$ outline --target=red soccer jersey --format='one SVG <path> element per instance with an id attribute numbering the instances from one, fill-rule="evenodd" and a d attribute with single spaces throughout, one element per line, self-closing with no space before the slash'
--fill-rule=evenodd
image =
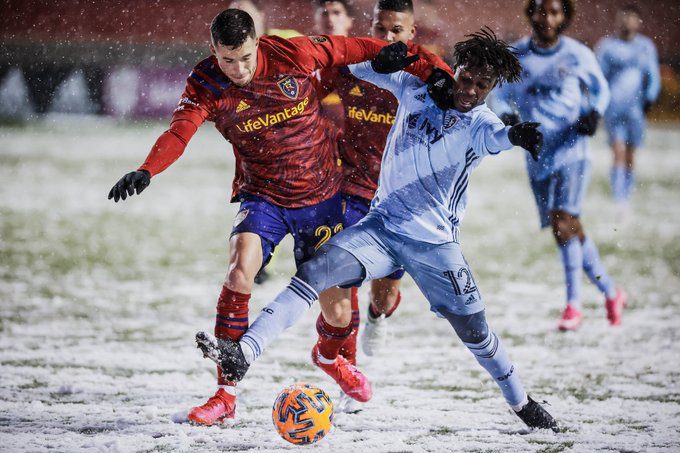
<path id="1" fill-rule="evenodd" d="M 186 89 L 173 116 L 170 129 L 159 138 L 141 169 L 147 170 L 153 175 L 165 169 L 180 156 L 193 133 L 206 120 L 213 122 L 220 133 L 233 145 L 237 166 L 233 187 L 235 196 L 242 192 L 259 195 L 278 205 L 293 208 L 312 205 L 329 198 L 339 190 L 341 179 L 336 143 L 319 112 L 319 103 L 311 74 L 316 69 L 350 64 L 373 58 L 386 43 L 376 39 L 317 36 L 286 39 L 272 36 L 260 38 L 257 54 L 258 63 L 254 79 L 243 87 L 234 86 L 220 70 L 215 57 L 206 58 L 196 66 L 188 79 Z M 428 65 L 419 62 L 408 69 L 424 78 L 427 74 Z"/>
<path id="2" fill-rule="evenodd" d="M 387 136 L 394 121 L 398 105 L 396 98 L 388 91 L 353 76 L 346 67 L 321 70 L 321 93 L 336 91 L 341 99 L 344 110 L 344 120 L 343 139 L 340 143 L 340 153 L 342 158 L 344 176 L 341 188 L 343 193 L 371 200 L 377 188 L 381 163 Z M 420 55 L 422 59 L 440 68 L 450 71 L 448 65 L 440 58 L 418 45 L 409 42 L 409 53 Z"/>

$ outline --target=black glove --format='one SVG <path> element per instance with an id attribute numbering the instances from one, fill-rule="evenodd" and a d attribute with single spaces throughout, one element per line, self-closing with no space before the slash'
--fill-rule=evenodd
<path id="1" fill-rule="evenodd" d="M 521 121 L 520 120 L 519 116 L 515 113 L 504 113 L 500 115 L 500 117 L 501 121 L 507 126 L 513 126 L 519 123 Z"/>
<path id="2" fill-rule="evenodd" d="M 108 199 L 112 199 L 112 197 L 116 203 L 120 199 L 124 200 L 135 193 L 135 189 L 138 196 L 150 184 L 151 178 L 150 173 L 145 170 L 131 172 L 125 175 L 113 186 L 108 195 Z"/>
<path id="3" fill-rule="evenodd" d="M 654 102 L 646 100 L 645 99 L 643 106 L 643 110 L 646 116 L 647 113 L 648 114 L 654 103 Z"/>
<path id="4" fill-rule="evenodd" d="M 593 136 L 596 132 L 598 125 L 598 121 L 601 115 L 596 111 L 591 109 L 591 111 L 583 115 L 577 120 L 576 125 L 576 131 L 580 134 L 584 135 Z"/>
<path id="5" fill-rule="evenodd" d="M 543 134 L 537 129 L 541 124 L 537 122 L 523 122 L 513 126 L 512 126 L 508 132 L 508 138 L 512 144 L 523 148 L 529 152 L 534 160 L 537 161 L 543 144 Z"/>
<path id="6" fill-rule="evenodd" d="M 454 100 L 453 96 L 455 83 L 451 75 L 442 69 L 435 68 L 426 81 L 428 93 L 436 105 L 443 110 L 454 109 Z"/>
<path id="7" fill-rule="evenodd" d="M 393 73 L 404 69 L 411 64 L 419 59 L 419 55 L 408 56 L 408 49 L 407 45 L 400 41 L 399 41 L 383 47 L 376 57 L 371 61 L 371 65 L 374 71 L 378 73 L 385 74 Z"/>

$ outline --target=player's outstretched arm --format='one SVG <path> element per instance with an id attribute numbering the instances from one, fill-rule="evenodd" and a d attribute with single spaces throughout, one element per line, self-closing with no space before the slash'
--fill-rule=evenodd
<path id="1" fill-rule="evenodd" d="M 135 171 L 126 174 L 112 187 L 108 195 L 108 199 L 114 199 L 115 203 L 119 201 L 119 199 L 124 200 L 129 196 L 132 196 L 135 192 L 139 195 L 147 187 L 148 187 L 151 181 L 151 176 L 149 172 L 145 170 Z"/>
<path id="2" fill-rule="evenodd" d="M 543 134 L 538 129 L 541 123 L 535 122 L 524 122 L 512 126 L 508 131 L 508 138 L 513 145 L 522 147 L 530 153 L 534 161 L 537 161 L 543 144 Z"/>
<path id="3" fill-rule="evenodd" d="M 139 195 L 151 183 L 151 177 L 163 171 L 178 159 L 183 153 L 188 142 L 198 128 L 195 121 L 188 120 L 185 112 L 174 113 L 170 127 L 157 140 L 143 164 L 138 169 L 123 176 L 111 189 L 108 195 L 108 199 L 112 199 L 116 202 L 123 200 L 135 193 Z"/>
<path id="4" fill-rule="evenodd" d="M 257 75 L 268 75 L 277 74 L 295 67 L 309 74 L 318 69 L 355 64 L 374 59 L 387 44 L 385 41 L 373 38 L 357 38 L 338 36 L 328 36 L 324 35 L 313 37 L 298 37 L 287 40 L 278 39 L 273 48 L 276 52 L 269 51 L 267 64 L 260 69 Z M 432 62 L 423 60 L 409 66 L 405 66 L 405 70 L 425 81 L 435 66 Z M 443 64 L 444 70 L 451 71 L 447 65 Z"/>

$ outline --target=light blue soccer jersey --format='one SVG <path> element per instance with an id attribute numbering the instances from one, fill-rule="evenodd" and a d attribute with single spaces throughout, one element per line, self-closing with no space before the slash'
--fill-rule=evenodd
<path id="1" fill-rule="evenodd" d="M 427 86 L 420 80 L 409 73 L 379 74 L 374 72 L 369 62 L 349 66 L 353 75 L 391 92 L 400 101 L 394 123 L 388 136 L 383 156 L 378 188 L 371 205 L 371 213 L 381 215 L 386 228 L 395 233 L 405 235 L 414 240 L 437 244 L 458 241 L 458 228 L 465 212 L 467 203 L 466 193 L 471 172 L 484 156 L 512 148 L 507 135 L 507 129 L 494 113 L 483 103 L 466 113 L 451 109 L 444 111 L 435 105 L 427 93 Z"/>
<path id="2" fill-rule="evenodd" d="M 656 49 L 652 41 L 648 38 L 639 34 L 629 41 L 614 37 L 607 37 L 600 41 L 596 49 L 596 55 L 612 93 L 610 104 L 607 111 L 607 115 L 620 116 L 634 115 L 643 116 L 643 106 L 645 101 L 652 102 L 658 97 L 660 90 L 659 62 Z"/>
<path id="3" fill-rule="evenodd" d="M 588 157 L 586 138 L 576 132 L 575 124 L 581 114 L 593 109 L 602 114 L 606 111 L 610 96 L 607 82 L 592 51 L 583 44 L 571 38 L 562 36 L 555 47 L 547 49 L 537 47 L 528 36 L 512 45 L 517 49 L 519 59 L 523 69 L 521 82 L 506 84 L 495 90 L 492 104 L 495 112 L 500 115 L 504 113 L 518 113 L 522 121 L 536 121 L 541 123 L 540 129 L 544 135 L 544 146 L 537 163 L 527 158 L 528 175 L 533 179 L 544 179 L 557 169 Z"/>

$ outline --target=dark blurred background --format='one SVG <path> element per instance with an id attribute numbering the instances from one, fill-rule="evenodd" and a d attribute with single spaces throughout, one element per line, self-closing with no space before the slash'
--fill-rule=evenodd
<path id="1" fill-rule="evenodd" d="M 208 55 L 208 28 L 212 17 L 228 6 L 229 2 L 190 2 L 174 0 L 140 2 L 128 0 L 106 1 L 58 0 L 52 1 L 2 1 L 0 20 L 0 121 L 23 121 L 45 114 L 102 114 L 119 118 L 168 117 L 176 104 L 185 80 L 195 63 Z M 526 2 L 520 0 L 500 1 L 415 0 L 419 42 L 446 57 L 453 43 L 486 24 L 509 42 L 530 32 L 523 11 Z M 650 115 L 655 119 L 680 119 L 680 1 L 676 0 L 638 1 L 643 13 L 642 33 L 652 38 L 658 48 L 662 67 L 662 95 Z M 614 32 L 614 18 L 617 8 L 632 3 L 628 0 L 602 0 L 598 1 L 577 1 L 577 16 L 568 33 L 593 47 L 600 38 Z M 289 1 L 270 0 L 259 3 L 267 12 L 267 28 L 294 29 L 303 34 L 313 34 L 312 2 L 308 0 Z M 374 0 L 355 0 L 355 36 L 367 35 Z"/>

